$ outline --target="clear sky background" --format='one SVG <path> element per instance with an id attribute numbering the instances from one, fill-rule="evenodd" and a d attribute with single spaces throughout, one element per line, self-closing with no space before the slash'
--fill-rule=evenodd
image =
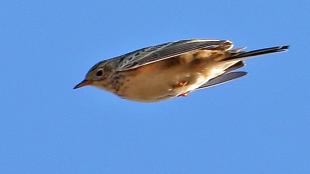
<path id="1" fill-rule="evenodd" d="M 310 70 L 309 42 L 310 28 L 310 0 L 290 0 L 241 0 L 237 1 L 219 0 L 214 1 L 200 0 L 183 1 L 171 0 L 147 1 L 139 0 L 135 1 L 117 0 L 109 1 L 97 0 L 93 1 L 59 0 L 5 0 L 0 2 L 0 56 L 1 60 L 0 103 L 0 174 L 188 174 L 276 174 L 310 174 Z M 77 90 L 71 88 L 82 79 L 89 68 L 100 60 L 119 55 L 146 46 L 187 38 L 231 39 L 239 47 L 247 46 L 248 50 L 284 44 L 291 44 L 290 52 L 270 55 L 249 60 L 244 70 L 250 73 L 245 77 L 221 86 L 193 93 L 188 97 L 178 98 L 158 103 L 146 104 L 123 100 L 109 93 L 90 87 Z"/>

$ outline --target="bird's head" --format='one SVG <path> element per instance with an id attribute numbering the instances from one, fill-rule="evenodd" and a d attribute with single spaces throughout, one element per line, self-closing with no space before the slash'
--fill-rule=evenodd
<path id="1" fill-rule="evenodd" d="M 86 75 L 84 80 L 83 80 L 74 87 L 74 89 L 80 88 L 82 87 L 91 85 L 94 86 L 101 88 L 105 88 L 105 83 L 107 78 L 111 73 L 111 69 L 106 60 L 99 62 L 96 64 L 91 68 L 90 69 Z"/>

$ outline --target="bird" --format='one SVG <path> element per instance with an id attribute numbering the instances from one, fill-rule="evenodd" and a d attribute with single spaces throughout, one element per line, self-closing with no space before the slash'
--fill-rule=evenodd
<path id="1" fill-rule="evenodd" d="M 80 88 L 86 86 L 94 86 L 113 93 L 122 98 L 129 100 L 140 102 L 156 102 L 181 96 L 186 96 L 192 92 L 200 89 L 204 89 L 221 84 L 245 76 L 248 72 L 236 70 L 246 65 L 244 61 L 251 57 L 273 53 L 287 51 L 290 45 L 283 45 L 254 50 L 250 51 L 246 51 L 244 47 L 238 48 L 234 48 L 232 41 L 228 40 L 194 39 L 181 40 L 169 42 L 136 50 L 123 55 L 100 61 L 92 67 L 87 73 L 84 80 L 77 84 L 74 89 Z"/>

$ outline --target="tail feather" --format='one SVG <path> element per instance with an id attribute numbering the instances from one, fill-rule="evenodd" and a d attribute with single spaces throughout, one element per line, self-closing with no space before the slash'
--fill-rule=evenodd
<path id="1" fill-rule="evenodd" d="M 261 49 L 250 51 L 249 51 L 231 52 L 229 57 L 226 58 L 221 60 L 222 61 L 227 61 L 241 59 L 239 60 L 244 60 L 246 58 L 256 56 L 267 54 L 286 51 L 289 49 L 289 45 L 281 45 L 283 46 L 279 46 L 267 48 Z"/>

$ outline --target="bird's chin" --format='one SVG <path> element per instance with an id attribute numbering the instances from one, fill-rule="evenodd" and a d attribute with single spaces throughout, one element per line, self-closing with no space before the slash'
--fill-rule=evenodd
<path id="1" fill-rule="evenodd" d="M 100 89 L 104 90 L 108 90 L 106 86 L 108 86 L 106 84 L 101 81 L 95 81 L 90 85 Z"/>

